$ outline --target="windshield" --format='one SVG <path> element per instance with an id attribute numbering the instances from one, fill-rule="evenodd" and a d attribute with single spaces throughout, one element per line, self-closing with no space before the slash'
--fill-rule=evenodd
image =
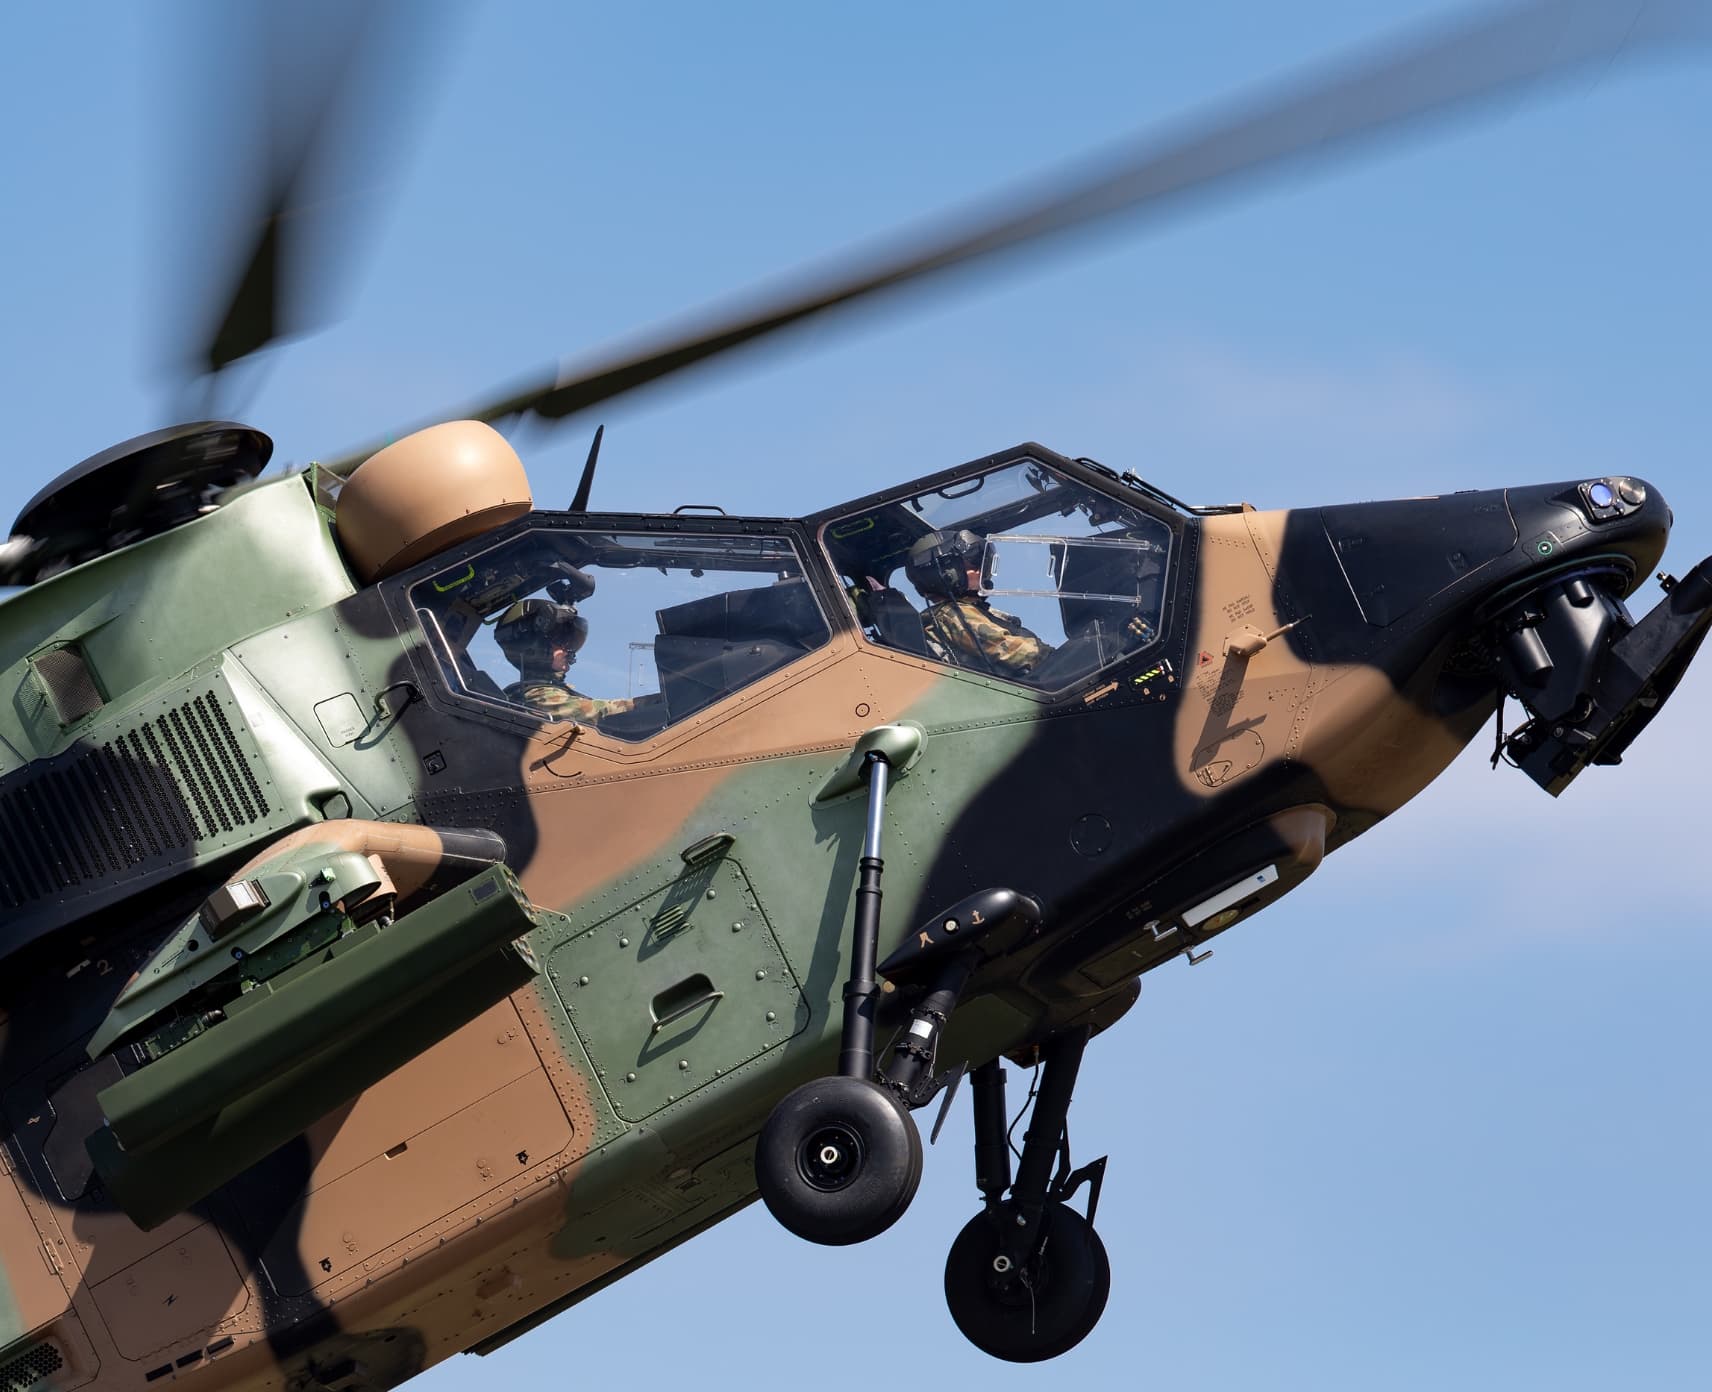
<path id="1" fill-rule="evenodd" d="M 826 524 L 821 535 L 870 642 L 984 674 L 1054 691 L 1158 640 L 1172 531 L 1152 515 L 1063 476 L 1038 461 L 1026 460 L 896 499 Z"/>
<path id="2" fill-rule="evenodd" d="M 622 740 L 641 740 L 759 680 L 827 641 L 830 634 L 790 538 L 782 535 L 721 535 L 689 531 L 639 534 L 535 529 L 411 585 L 410 598 L 452 691 L 550 720 L 576 720 Z"/>

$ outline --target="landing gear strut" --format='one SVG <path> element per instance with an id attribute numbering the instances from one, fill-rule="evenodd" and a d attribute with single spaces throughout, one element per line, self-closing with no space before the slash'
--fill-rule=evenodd
<path id="1" fill-rule="evenodd" d="M 826 1245 L 848 1245 L 876 1236 L 901 1217 L 919 1186 L 923 1162 L 921 1140 L 902 1100 L 872 1079 L 877 952 L 883 865 L 879 847 L 890 764 L 884 752 L 867 753 L 863 771 L 868 783 L 868 814 L 857 889 L 851 979 L 847 982 L 838 1075 L 806 1084 L 786 1096 L 770 1114 L 759 1139 L 755 1160 L 758 1188 L 768 1209 L 784 1228 L 807 1240 Z"/>
<path id="2" fill-rule="evenodd" d="M 1070 1167 L 1066 1113 L 1090 1030 L 1083 1027 L 1055 1037 L 1044 1046 L 1042 1080 L 1013 1185 L 1006 1131 L 1003 1068 L 995 1059 L 972 1074 L 977 1182 L 985 1207 L 956 1237 L 947 1260 L 944 1280 L 947 1303 L 954 1322 L 970 1341 L 991 1356 L 1014 1362 L 1036 1362 L 1056 1357 L 1081 1341 L 1099 1321 L 1109 1294 L 1111 1274 L 1104 1246 L 1093 1227 L 1106 1162 L 1103 1157 L 1076 1171 Z M 1089 1187 L 1086 1218 L 1069 1206 L 1069 1201 L 1085 1182 Z"/>

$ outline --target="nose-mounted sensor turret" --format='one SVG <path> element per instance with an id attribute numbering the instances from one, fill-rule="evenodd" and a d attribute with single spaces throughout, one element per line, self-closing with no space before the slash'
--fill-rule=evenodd
<path id="1" fill-rule="evenodd" d="M 1506 604 L 1491 626 L 1501 689 L 1521 700 L 1531 718 L 1501 741 L 1501 752 L 1555 797 L 1588 764 L 1615 765 L 1676 686 L 1712 622 L 1712 570 L 1704 560 L 1679 582 L 1661 574 L 1666 599 L 1637 624 L 1622 603 L 1631 573 L 1616 561 L 1595 561 L 1557 574 Z M 1628 479 L 1587 483 L 1580 489 L 1589 509 L 1635 510 L 1647 498 L 1644 485 Z"/>

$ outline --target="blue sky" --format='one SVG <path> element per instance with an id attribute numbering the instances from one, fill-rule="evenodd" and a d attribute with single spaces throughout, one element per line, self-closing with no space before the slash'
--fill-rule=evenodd
<path id="1" fill-rule="evenodd" d="M 1100 1329 L 1060 1363 L 1030 1370 L 994 1364 L 961 1343 L 936 1294 L 943 1251 L 976 1203 L 963 1108 L 930 1158 L 922 1194 L 898 1228 L 859 1250 L 811 1249 L 751 1210 L 492 1358 L 451 1360 L 419 1385 L 444 1391 L 638 1379 L 720 1386 L 799 1376 L 830 1392 L 889 1379 L 1191 1388 L 1699 1387 L 1712 1366 L 1712 1122 L 1704 1095 L 1712 953 L 1703 885 L 1709 661 L 1617 770 L 1591 770 L 1557 803 L 1473 750 L 1433 788 L 1191 969 L 1179 961 L 1149 976 L 1138 1008 L 1090 1052 L 1072 1121 L 1079 1155 L 1113 1155 L 1100 1221 L 1115 1267 L 1113 1299 Z M 1677 515 L 1667 566 L 1680 572 L 1712 550 L 1705 326 L 1712 314 L 1705 151 L 1712 128 L 1711 49 L 1696 58 L 1585 75 L 1547 96 L 1311 176 L 1276 181 L 1011 273 L 823 329 L 609 409 L 598 502 L 611 507 L 805 511 L 1029 438 L 1136 470 L 1180 496 L 1274 508 L 1634 471 L 1663 489 Z M 448 412 L 487 389 L 1266 78 L 1440 6 L 1303 0 L 1294 5 L 752 4 L 565 7 L 494 0 L 456 25 L 393 196 L 354 268 L 343 320 L 279 356 L 240 411 L 300 462 Z M 162 248 L 194 235 L 206 202 L 161 215 L 172 9 L 89 4 L 9 12 L 1 45 L 0 381 L 6 406 L 0 509 L 14 509 L 61 467 L 172 415 L 157 379 Z M 520 439 L 542 502 L 568 501 L 593 419 L 542 448 Z"/>

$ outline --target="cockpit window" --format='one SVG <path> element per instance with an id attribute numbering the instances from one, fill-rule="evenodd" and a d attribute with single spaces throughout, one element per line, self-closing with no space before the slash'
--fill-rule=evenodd
<path id="1" fill-rule="evenodd" d="M 1062 476 L 1038 462 L 1025 460 L 829 522 L 822 529 L 822 541 L 845 583 L 868 641 L 985 674 L 1053 691 L 1159 640 L 1171 529 L 1154 516 Z"/>
<path id="2" fill-rule="evenodd" d="M 831 634 L 787 536 L 532 530 L 413 584 L 408 595 L 449 685 L 462 695 L 527 712 L 538 719 L 579 721 L 621 740 L 644 740 L 826 643 Z"/>

